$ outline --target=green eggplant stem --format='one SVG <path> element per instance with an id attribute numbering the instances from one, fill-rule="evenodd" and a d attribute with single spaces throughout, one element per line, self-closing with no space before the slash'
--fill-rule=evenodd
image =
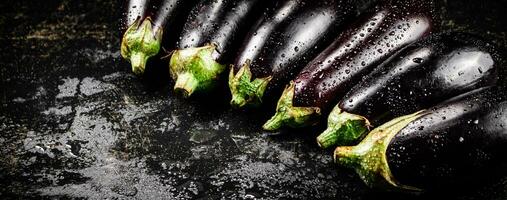
<path id="1" fill-rule="evenodd" d="M 321 110 L 317 107 L 294 107 L 293 102 L 295 83 L 291 82 L 289 86 L 285 89 L 281 97 L 278 102 L 275 115 L 263 125 L 264 130 L 271 131 L 275 131 L 283 127 L 299 128 L 304 127 L 310 126 L 316 124 L 321 115 Z"/>
<path id="2" fill-rule="evenodd" d="M 192 74 L 188 73 L 183 73 L 178 76 L 174 89 L 176 93 L 181 95 L 182 97 L 187 98 L 195 91 L 198 86 L 199 83 Z"/>
<path id="3" fill-rule="evenodd" d="M 250 60 L 247 60 L 245 64 L 241 67 L 237 74 L 234 74 L 234 67 L 232 66 L 230 70 L 229 77 L 229 86 L 232 96 L 231 103 L 230 101 L 231 106 L 237 108 L 241 108 L 247 106 L 256 107 L 262 104 L 262 100 L 266 89 L 268 85 L 272 78 L 272 76 L 267 77 L 263 78 L 257 78 L 252 81 L 252 74 L 250 68 Z"/>
<path id="4" fill-rule="evenodd" d="M 397 118 L 375 129 L 368 134 L 361 143 L 355 146 L 337 147 L 334 153 L 335 162 L 342 166 L 354 169 L 362 180 L 370 187 L 377 187 L 395 190 L 401 190 L 417 192 L 421 191 L 419 188 L 403 185 L 397 181 L 391 172 L 388 163 L 386 153 L 389 143 L 399 131 L 406 127 L 408 124 L 422 116 L 424 111 L 422 111 L 409 115 Z"/>
<path id="5" fill-rule="evenodd" d="M 148 59 L 158 54 L 160 50 L 163 31 L 160 27 L 154 26 L 152 20 L 148 17 L 141 23 L 140 19 L 137 20 L 128 28 L 123 37 L 121 45 L 121 53 L 122 57 L 128 60 L 131 64 L 132 70 L 134 74 L 140 75 L 144 73 Z"/>
<path id="6" fill-rule="evenodd" d="M 225 71 L 225 66 L 215 61 L 213 55 L 216 51 L 216 45 L 210 44 L 202 47 L 182 49 L 183 50 L 175 50 L 172 55 L 170 61 L 170 69 L 171 77 L 177 82 L 173 90 L 187 98 L 196 92 L 202 92 L 206 93 L 211 91 L 216 86 L 221 74 Z"/>
<path id="7" fill-rule="evenodd" d="M 324 148 L 328 148 L 337 145 L 350 145 L 359 143 L 359 142 L 369 130 L 371 126 L 369 120 L 362 116 L 349 113 L 344 111 L 337 105 L 330 114 L 328 118 L 328 128 L 321 134 L 317 138 L 317 142 L 320 147 Z"/>

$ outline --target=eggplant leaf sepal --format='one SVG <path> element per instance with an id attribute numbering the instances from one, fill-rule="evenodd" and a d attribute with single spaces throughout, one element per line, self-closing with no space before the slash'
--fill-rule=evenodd
<path id="1" fill-rule="evenodd" d="M 371 125 L 368 119 L 362 116 L 345 112 L 337 105 L 330 114 L 328 118 L 328 126 L 326 130 L 321 134 L 317 137 L 317 141 L 318 145 L 322 148 L 328 148 L 334 145 L 351 145 L 356 144 L 363 138 L 365 134 L 369 132 Z"/>
<path id="2" fill-rule="evenodd" d="M 221 75 L 225 70 L 226 67 L 215 60 L 214 55 L 216 52 L 216 44 L 209 44 L 202 47 L 182 49 L 183 50 L 175 50 L 172 55 L 170 61 L 170 72 L 171 76 L 176 82 L 174 89 L 176 92 L 187 98 L 196 92 L 203 92 L 205 93 L 211 91 L 216 86 Z"/>
<path id="3" fill-rule="evenodd" d="M 263 129 L 269 131 L 275 131 L 283 127 L 300 128 L 315 125 L 321 117 L 321 109 L 317 107 L 297 107 L 293 106 L 293 101 L 295 90 L 295 83 L 291 82 L 289 86 L 287 86 L 278 102 L 275 115 L 263 125 Z"/>
<path id="4" fill-rule="evenodd" d="M 247 60 L 245 64 L 241 67 L 237 74 L 234 73 L 234 67 L 231 67 L 229 75 L 229 80 L 228 82 L 232 97 L 230 104 L 235 108 L 252 107 L 257 107 L 261 105 L 264 94 L 267 87 L 269 83 L 272 79 L 272 76 L 267 77 L 263 78 L 257 78 L 252 81 L 252 73 L 250 69 L 250 60 Z"/>
<path id="5" fill-rule="evenodd" d="M 150 17 L 148 17 L 141 22 L 140 18 L 135 21 L 127 30 L 123 36 L 121 46 L 121 53 L 122 57 L 128 60 L 131 64 L 132 70 L 134 74 L 140 75 L 144 73 L 148 59 L 158 54 L 161 48 L 161 45 L 163 32 L 162 28 L 153 25 L 153 23 Z"/>
<path id="6" fill-rule="evenodd" d="M 337 147 L 334 153 L 334 158 L 335 162 L 342 166 L 354 169 L 362 180 L 370 187 L 375 188 L 382 188 L 390 190 L 397 190 L 413 192 L 421 192 L 422 190 L 418 188 L 401 184 L 396 180 L 391 171 L 388 163 L 386 153 L 388 146 L 397 133 L 404 128 L 410 123 L 424 115 L 425 110 L 410 115 L 399 117 L 375 129 L 366 136 L 361 143 L 355 146 Z"/>

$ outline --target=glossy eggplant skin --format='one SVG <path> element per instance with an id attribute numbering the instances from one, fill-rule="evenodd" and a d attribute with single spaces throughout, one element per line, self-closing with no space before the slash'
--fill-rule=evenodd
<path id="1" fill-rule="evenodd" d="M 507 161 L 507 94 L 505 88 L 490 87 L 478 90 L 459 96 L 440 105 L 423 112 L 421 117 L 413 121 L 396 133 L 389 143 L 386 151 L 387 161 L 394 177 L 401 183 L 422 188 L 432 188 L 457 184 L 461 182 L 472 181 L 481 176 L 492 177 Z"/>
<path id="2" fill-rule="evenodd" d="M 127 10 L 125 14 L 125 19 L 124 28 L 127 28 L 133 24 L 137 20 L 142 21 L 147 18 L 150 17 L 155 27 L 163 29 L 167 24 L 171 24 L 175 21 L 178 14 L 190 6 L 192 6 L 194 1 L 170 0 L 129 0 Z"/>
<path id="3" fill-rule="evenodd" d="M 265 91 L 268 96 L 280 91 L 285 83 L 292 79 L 308 62 L 329 45 L 339 32 L 342 25 L 356 14 L 354 4 L 348 0 L 325 0 L 321 1 L 301 0 L 284 0 L 276 2 L 274 9 L 270 9 L 267 14 L 258 21 L 257 25 L 248 35 L 233 65 L 233 72 L 237 72 L 236 77 L 230 76 L 230 87 L 240 87 L 237 92 L 232 88 L 233 100 L 231 104 L 241 107 L 245 104 L 261 103 Z M 240 70 L 244 67 L 248 67 L 248 79 L 266 81 L 260 86 L 243 82 L 245 72 Z M 255 91 L 259 93 L 257 102 L 252 102 Z M 254 87 L 250 92 L 240 93 L 248 87 Z"/>
<path id="4" fill-rule="evenodd" d="M 379 67 L 367 76 L 346 95 L 338 105 L 343 111 L 360 115 L 369 119 L 372 125 L 376 126 L 396 117 L 409 114 L 435 105 L 455 96 L 480 88 L 494 85 L 498 79 L 498 66 L 500 62 L 492 45 L 472 35 L 463 33 L 446 33 L 433 36 L 406 48 L 391 61 Z"/>
<path id="5" fill-rule="evenodd" d="M 421 39 L 430 34 L 432 30 L 434 21 L 433 12 L 433 2 L 424 0 L 409 0 L 405 1 L 388 1 L 376 7 L 372 13 L 368 13 L 357 23 L 340 35 L 338 39 L 308 65 L 302 71 L 294 80 L 295 88 L 293 107 L 317 107 L 323 110 L 328 110 L 332 104 L 337 102 L 352 86 L 360 81 L 363 76 L 368 74 L 376 67 L 391 56 L 408 45 Z"/>
<path id="6" fill-rule="evenodd" d="M 171 76 L 175 81 L 174 91 L 187 99 L 195 93 L 211 93 L 217 86 L 221 84 L 225 74 L 226 64 L 232 62 L 242 41 L 248 32 L 252 22 L 255 23 L 256 19 L 263 14 L 263 9 L 270 6 L 273 2 L 266 0 L 201 0 L 199 4 L 193 8 L 186 22 L 178 42 L 178 49 L 173 52 L 169 63 L 169 67 Z"/>
<path id="7" fill-rule="evenodd" d="M 124 13 L 124 20 L 122 23 L 123 32 L 124 31 L 129 27 L 134 24 L 135 20 L 142 19 L 146 18 L 147 14 L 148 13 L 152 13 L 153 11 L 152 12 L 146 10 L 152 7 L 148 5 L 149 1 L 150 0 L 129 0 L 127 4 L 127 6 Z"/>
<path id="8" fill-rule="evenodd" d="M 201 0 L 192 10 L 185 24 L 179 40 L 177 43 L 178 49 L 183 49 L 197 47 L 201 47 L 211 43 L 216 45 L 217 56 L 216 61 L 220 63 L 231 63 L 240 42 L 249 30 L 250 22 L 255 22 L 256 17 L 262 13 L 262 3 L 268 3 L 267 1 L 261 0 Z"/>
<path id="9" fill-rule="evenodd" d="M 298 128 L 310 126 L 320 123 L 321 115 L 329 113 L 333 105 L 339 101 L 347 92 L 365 76 L 384 61 L 396 54 L 400 50 L 430 34 L 435 20 L 433 16 L 433 1 L 419 0 L 394 1 L 383 1 L 371 11 L 366 13 L 355 23 L 350 26 L 326 49 L 310 62 L 286 88 L 278 101 L 276 112 L 263 126 L 263 130 L 274 131 L 285 127 Z"/>

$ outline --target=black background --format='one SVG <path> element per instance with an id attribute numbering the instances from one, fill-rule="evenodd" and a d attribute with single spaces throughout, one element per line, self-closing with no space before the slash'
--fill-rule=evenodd
<path id="1" fill-rule="evenodd" d="M 201 96 L 189 101 L 175 97 L 171 90 L 172 85 L 164 71 L 150 72 L 143 78 L 133 76 L 127 63 L 120 58 L 119 47 L 121 33 L 119 20 L 121 16 L 120 1 L 89 0 L 85 1 L 57 0 L 34 1 L 1 1 L 0 9 L 0 196 L 24 198 L 35 197 L 53 198 L 57 197 L 166 199 L 217 198 L 286 198 L 309 199 L 315 198 L 356 199 L 424 199 L 444 196 L 448 199 L 507 199 L 507 178 L 501 178 L 485 185 L 446 194 L 428 193 L 421 196 L 375 191 L 366 187 L 352 170 L 339 168 L 332 163 L 331 151 L 319 150 L 314 140 L 318 128 L 273 135 L 261 131 L 260 127 L 270 114 L 270 107 L 257 112 L 232 111 L 227 105 L 227 95 Z M 507 43 L 506 32 L 507 22 L 507 1 L 447 0 L 439 2 L 443 30 L 463 30 L 477 33 L 493 41 L 505 58 Z"/>

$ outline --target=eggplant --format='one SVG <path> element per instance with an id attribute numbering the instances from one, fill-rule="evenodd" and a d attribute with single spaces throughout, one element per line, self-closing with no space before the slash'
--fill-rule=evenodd
<path id="1" fill-rule="evenodd" d="M 134 73 L 139 75 L 144 73 L 148 59 L 158 54 L 161 49 L 164 31 L 169 23 L 171 28 L 178 25 L 174 24 L 186 9 L 193 4 L 194 0 L 129 0 L 126 15 L 125 25 L 126 29 L 121 42 L 121 55 L 131 63 L 132 70 Z"/>
<path id="2" fill-rule="evenodd" d="M 321 1 L 301 0 L 280 0 L 273 8 L 257 22 L 257 26 L 250 31 L 235 61 L 232 65 L 229 75 L 229 87 L 232 95 L 231 106 L 238 108 L 247 106 L 255 107 L 261 104 L 265 93 L 269 96 L 281 92 L 282 86 L 296 75 L 313 58 L 332 42 L 342 25 L 356 14 L 353 4 L 348 0 L 325 0 Z"/>
<path id="3" fill-rule="evenodd" d="M 459 96 L 427 110 L 397 118 L 373 130 L 359 145 L 351 147 L 338 147 L 334 154 L 335 160 L 338 164 L 355 169 L 366 184 L 373 187 L 419 191 L 426 190 L 439 189 L 473 183 L 482 178 L 490 179 L 504 172 L 507 161 L 507 93 L 505 88 L 493 87 L 486 87 Z"/>
<path id="4" fill-rule="evenodd" d="M 217 83 L 226 68 L 225 63 L 231 63 L 233 58 L 237 51 L 238 45 L 246 35 L 252 22 L 261 15 L 264 7 L 271 4 L 262 0 L 201 0 L 196 7 L 193 8 L 185 24 L 178 43 L 178 50 L 173 51 L 170 61 L 170 70 L 171 76 L 176 82 L 174 88 L 175 91 L 185 97 L 190 97 L 195 91 L 204 92 L 208 92 L 217 85 Z"/>
<path id="5" fill-rule="evenodd" d="M 345 31 L 325 50 L 305 67 L 293 81 L 286 88 L 278 102 L 275 115 L 262 127 L 266 130 L 273 131 L 286 126 L 294 128 L 304 127 L 318 123 L 321 115 L 330 111 L 332 107 L 352 86 L 360 81 L 362 76 L 366 75 L 384 61 L 408 45 L 430 34 L 434 21 L 433 12 L 434 2 L 425 0 L 408 0 L 404 1 L 386 1 L 374 8 L 372 12 L 368 12 L 358 21 Z"/>
<path id="6" fill-rule="evenodd" d="M 376 126 L 384 123 L 393 118 L 412 113 L 416 111 L 434 106 L 448 99 L 479 88 L 496 85 L 498 78 L 499 58 L 494 47 L 487 42 L 473 35 L 462 33 L 445 33 L 432 36 L 427 39 L 409 46 L 402 51 L 393 59 L 377 68 L 347 93 L 340 103 L 335 106 L 328 119 L 328 127 L 317 139 L 319 146 L 325 148 L 335 145 L 348 145 L 357 144 L 366 133 L 371 125 Z"/>

